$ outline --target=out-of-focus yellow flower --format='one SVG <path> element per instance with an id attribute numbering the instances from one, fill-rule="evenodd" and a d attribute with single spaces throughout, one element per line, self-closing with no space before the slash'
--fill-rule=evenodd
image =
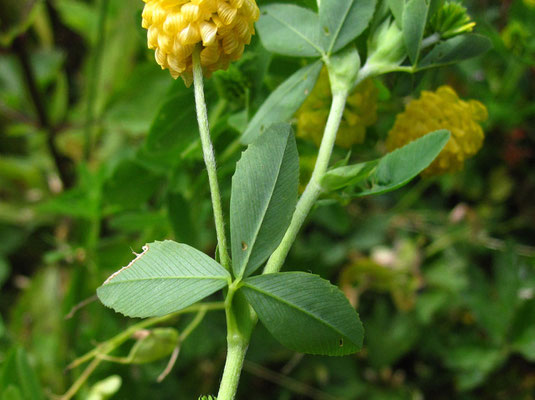
<path id="1" fill-rule="evenodd" d="M 204 73 L 209 77 L 213 71 L 227 68 L 230 62 L 240 58 L 244 50 L 244 46 L 250 43 L 251 37 L 254 33 L 254 23 L 259 17 L 259 9 L 254 0 L 142 0 L 146 3 L 142 15 L 142 26 L 148 30 L 148 47 L 155 50 L 155 58 L 163 70 L 167 68 L 175 79 L 181 76 L 188 86 L 192 81 L 192 54 L 196 45 L 202 45 L 200 57 Z"/>
<path id="2" fill-rule="evenodd" d="M 442 86 L 434 92 L 423 91 L 420 98 L 408 103 L 404 112 L 397 115 L 395 123 L 388 135 L 386 144 L 389 151 L 403 146 L 427 133 L 441 129 L 448 129 L 451 133 L 451 138 L 437 158 L 422 174 L 426 175 L 436 175 L 447 172 L 452 172 L 462 169 L 465 160 L 478 152 L 482 145 L 484 138 L 484 133 L 480 123 L 488 118 L 488 113 L 486 108 L 481 102 L 473 100 L 465 101 L 460 99 L 454 89 L 448 86 Z"/>
<path id="3" fill-rule="evenodd" d="M 357 86 L 353 93 L 348 97 L 346 106 L 336 140 L 338 146 L 348 148 L 355 144 L 364 142 L 366 129 L 377 121 L 377 103 L 378 91 L 371 79 L 367 79 Z M 319 147 L 322 139 L 324 130 L 329 114 L 332 97 L 327 69 L 323 68 L 317 83 L 310 95 L 297 112 L 297 136 L 306 139 L 313 140 Z"/>

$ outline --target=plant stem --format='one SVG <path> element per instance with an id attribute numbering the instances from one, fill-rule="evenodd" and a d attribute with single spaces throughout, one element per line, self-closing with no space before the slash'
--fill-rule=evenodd
<path id="1" fill-rule="evenodd" d="M 217 239 L 219 247 L 219 251 L 222 265 L 228 270 L 231 271 L 230 262 L 230 258 L 228 253 L 220 191 L 217 176 L 217 172 L 215 156 L 213 146 L 210 139 L 209 124 L 205 99 L 202 68 L 200 60 L 200 50 L 197 46 L 193 53 L 193 69 L 196 109 L 204 158 L 208 173 L 215 223 Z"/>
<path id="2" fill-rule="evenodd" d="M 333 92 L 333 98 L 329 117 L 327 122 L 315 167 L 311 178 L 304 192 L 298 202 L 290 224 L 281 242 L 278 247 L 269 259 L 263 273 L 265 274 L 279 272 L 296 237 L 305 220 L 322 191 L 320 183 L 323 177 L 327 171 L 335 142 L 337 133 L 343 114 L 348 94 L 348 90 Z"/>
<path id="3" fill-rule="evenodd" d="M 224 370 L 217 397 L 218 400 L 232 400 L 235 398 L 245 357 L 247 351 L 251 336 L 258 319 L 256 314 L 248 304 L 246 306 L 251 311 L 248 313 L 240 310 L 239 299 L 235 299 L 235 295 L 240 286 L 240 279 L 230 284 L 225 300 L 225 309 L 227 324 L 227 355 Z"/>
<path id="4" fill-rule="evenodd" d="M 217 398 L 219 400 L 232 400 L 235 398 L 244 361 L 248 345 L 248 340 L 244 340 L 244 338 L 234 338 L 234 340 L 228 342 L 227 356 L 223 375 Z"/>
<path id="5" fill-rule="evenodd" d="M 78 391 L 91 375 L 98 366 L 103 360 L 95 357 L 92 361 L 64 395 L 57 398 L 60 400 L 69 400 L 75 396 Z"/>
<path id="6" fill-rule="evenodd" d="M 13 50 L 20 62 L 25 80 L 25 84 L 28 90 L 36 112 L 40 127 L 45 131 L 47 136 L 46 145 L 54 163 L 61 181 L 64 188 L 68 188 L 72 186 L 73 182 L 70 161 L 58 151 L 55 141 L 57 130 L 50 119 L 47 111 L 46 104 L 41 91 L 38 85 L 34 70 L 26 46 L 26 37 L 23 35 L 15 39 L 12 46 Z"/>
<path id="7" fill-rule="evenodd" d="M 173 313 L 160 317 L 155 317 L 144 320 L 128 328 L 112 338 L 101 344 L 89 352 L 73 361 L 66 369 L 72 369 L 96 357 L 108 354 L 114 350 L 126 341 L 131 338 L 134 333 L 138 331 L 170 320 L 180 315 L 190 313 L 196 312 L 222 310 L 225 308 L 225 304 L 221 302 L 216 302 L 212 303 L 199 303 Z"/>

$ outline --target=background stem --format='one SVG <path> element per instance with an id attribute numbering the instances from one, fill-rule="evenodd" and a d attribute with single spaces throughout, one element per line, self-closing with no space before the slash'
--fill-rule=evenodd
<path id="1" fill-rule="evenodd" d="M 46 141 L 48 149 L 57 170 L 59 176 L 64 188 L 67 188 L 73 185 L 73 177 L 71 171 L 71 167 L 69 159 L 61 155 L 55 143 L 56 129 L 50 120 L 40 88 L 38 86 L 36 78 L 26 46 L 26 37 L 23 35 L 16 38 L 13 43 L 12 48 L 20 63 L 24 77 L 25 83 L 36 112 L 40 127 L 45 130 L 47 139 Z"/>
<path id="2" fill-rule="evenodd" d="M 104 46 L 106 30 L 106 23 L 108 12 L 108 8 L 109 0 L 100 0 L 97 34 L 95 44 L 94 52 L 90 61 L 89 70 L 89 75 L 87 83 L 87 100 L 84 131 L 84 159 L 88 160 L 90 156 L 92 147 L 92 141 L 94 122 L 95 106 L 95 102 L 98 85 L 101 60 Z"/>
<path id="3" fill-rule="evenodd" d="M 213 146 L 210 138 L 208 117 L 204 93 L 204 89 L 202 68 L 200 60 L 200 50 L 197 46 L 193 53 L 193 69 L 196 109 L 204 158 L 208 174 L 214 215 L 217 238 L 221 263 L 226 269 L 230 271 L 230 259 L 227 248 L 227 244 L 220 192 L 217 176 L 217 172 L 215 156 Z"/>

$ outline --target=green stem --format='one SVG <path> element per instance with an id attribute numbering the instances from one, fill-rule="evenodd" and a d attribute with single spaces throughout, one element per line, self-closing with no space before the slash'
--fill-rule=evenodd
<path id="1" fill-rule="evenodd" d="M 223 374 L 217 398 L 219 400 L 232 400 L 235 398 L 244 361 L 251 335 L 252 329 L 245 333 L 240 330 L 240 325 L 236 317 L 236 311 L 233 307 L 234 296 L 240 285 L 240 281 L 235 281 L 229 288 L 225 301 L 225 308 L 227 324 L 227 355 Z"/>
<path id="2" fill-rule="evenodd" d="M 231 338 L 229 338 L 228 343 L 227 356 L 223 375 L 217 398 L 219 400 L 232 400 L 235 398 L 244 361 L 249 341 L 239 335 L 235 335 Z"/>
<path id="3" fill-rule="evenodd" d="M 73 361 L 67 368 L 68 369 L 74 368 L 94 358 L 104 354 L 108 354 L 114 350 L 126 341 L 131 338 L 134 333 L 145 328 L 168 321 L 182 314 L 205 311 L 223 310 L 225 307 L 225 303 L 219 302 L 212 303 L 199 303 L 173 313 L 160 317 L 149 318 L 131 326 L 117 335 L 103 343 L 84 355 Z"/>
<path id="4" fill-rule="evenodd" d="M 217 176 L 217 172 L 215 156 L 213 146 L 210 139 L 209 124 L 206 104 L 204 94 L 203 73 L 200 58 L 200 50 L 197 46 L 193 53 L 193 69 L 196 109 L 197 109 L 197 116 L 204 158 L 207 169 L 211 194 L 215 223 L 217 239 L 219 247 L 219 251 L 222 265 L 230 272 L 230 258 L 228 253 L 220 191 Z"/>
<path id="5" fill-rule="evenodd" d="M 204 308 L 199 310 L 195 317 L 187 326 L 180 335 L 179 338 L 179 343 L 181 343 L 187 339 L 191 333 L 195 330 L 205 317 L 207 310 Z"/>
<path id="6" fill-rule="evenodd" d="M 100 358 L 95 358 L 85 369 L 83 372 L 73 384 L 66 393 L 58 398 L 60 400 L 69 400 L 75 396 L 78 391 L 91 375 L 98 366 L 103 360 L 99 359 Z"/>
<path id="7" fill-rule="evenodd" d="M 294 241 L 305 220 L 322 191 L 321 186 L 321 180 L 327 171 L 335 142 L 337 133 L 343 114 L 348 94 L 348 90 L 333 92 L 333 98 L 330 112 L 315 166 L 312 176 L 304 192 L 298 202 L 289 227 L 286 232 L 279 246 L 271 256 L 268 261 L 263 273 L 265 274 L 278 272 L 281 268 Z"/>

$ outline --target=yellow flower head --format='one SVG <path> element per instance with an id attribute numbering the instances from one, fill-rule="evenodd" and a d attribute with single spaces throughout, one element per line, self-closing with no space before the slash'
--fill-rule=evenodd
<path id="1" fill-rule="evenodd" d="M 481 102 L 473 100 L 465 101 L 460 99 L 452 87 L 442 86 L 434 92 L 423 91 L 420 98 L 408 103 L 404 112 L 397 115 L 395 123 L 388 135 L 386 144 L 389 151 L 403 146 L 427 133 L 441 129 L 448 129 L 451 133 L 451 138 L 437 158 L 422 174 L 426 175 L 436 175 L 447 172 L 452 172 L 462 169 L 465 160 L 478 152 L 482 145 L 484 138 L 484 133 L 479 123 L 488 119 L 487 109 Z"/>
<path id="2" fill-rule="evenodd" d="M 259 17 L 259 10 L 255 0 L 142 0 L 146 3 L 142 15 L 142 26 L 148 30 L 148 47 L 155 50 L 155 58 L 163 70 L 167 68 L 175 79 L 181 76 L 189 87 L 192 80 L 192 55 L 194 48 L 199 44 L 203 45 L 200 56 L 204 72 L 209 77 L 213 71 L 227 68 L 230 62 L 240 58 L 244 50 L 244 46 L 250 43 L 251 37 L 254 33 L 254 23 Z"/>
<path id="3" fill-rule="evenodd" d="M 377 103 L 378 91 L 372 80 L 368 79 L 359 84 L 352 94 L 348 97 L 341 124 L 337 135 L 336 144 L 342 147 L 348 148 L 355 144 L 364 142 L 366 129 L 377 121 Z M 311 140 L 319 146 L 321 142 L 324 128 L 328 118 L 332 97 L 327 69 L 323 68 L 317 83 L 310 95 L 297 113 L 297 136 L 302 138 Z"/>

